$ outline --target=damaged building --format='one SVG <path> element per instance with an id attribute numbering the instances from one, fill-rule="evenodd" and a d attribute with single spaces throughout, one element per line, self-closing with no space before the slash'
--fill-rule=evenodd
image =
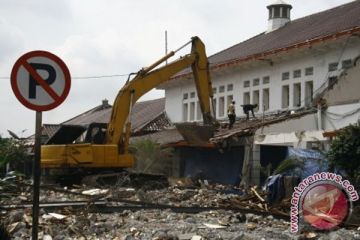
<path id="1" fill-rule="evenodd" d="M 249 177 L 252 184 L 260 184 L 260 168 L 272 162 L 274 166 L 286 157 L 288 147 L 327 150 L 329 139 L 327 133 L 358 121 L 360 112 L 360 95 L 358 89 L 360 46 L 360 1 L 355 1 L 318 13 L 294 20 L 291 19 L 292 6 L 282 1 L 277 1 L 267 7 L 269 14 L 267 30 L 247 40 L 216 53 L 209 57 L 214 97 L 214 107 L 217 119 L 221 121 L 227 121 L 227 107 L 234 99 L 236 103 L 237 122 L 231 131 L 220 129 L 207 147 L 197 147 L 180 141 L 172 146 L 178 150 L 184 175 L 200 172 L 213 179 L 235 183 L 239 175 Z M 165 90 L 165 110 L 171 122 L 197 122 L 201 120 L 201 113 L 190 70 L 179 73 L 159 88 Z M 245 116 L 242 109 L 244 104 L 257 104 L 255 111 L 256 119 L 244 120 Z M 222 151 L 214 150 L 220 146 Z"/>
<path id="2" fill-rule="evenodd" d="M 131 112 L 132 134 L 131 142 L 148 139 L 174 149 L 170 174 L 177 177 L 197 176 L 225 184 L 238 184 L 245 179 L 248 184 L 260 184 L 264 179 L 259 173 L 270 164 L 273 169 L 288 156 L 290 148 L 327 150 L 331 133 L 336 130 L 358 121 L 360 112 L 360 99 L 358 78 L 359 74 L 360 40 L 360 2 L 356 1 L 295 20 L 291 20 L 292 6 L 282 1 L 277 1 L 267 7 L 269 14 L 268 25 L 266 31 L 212 55 L 209 59 L 214 97 L 213 106 L 216 118 L 220 121 L 221 126 L 207 143 L 195 144 L 181 134 L 174 126 L 178 123 L 200 122 L 202 118 L 201 111 L 190 69 L 181 72 L 157 88 L 165 90 L 165 98 L 136 103 Z M 59 125 L 44 125 L 43 134 L 44 143 L 55 144 L 75 141 L 79 136 L 86 138 L 86 128 L 91 124 L 107 124 L 111 114 L 111 106 L 105 100 L 102 104 Z M 227 107 L 234 99 L 236 103 L 235 107 L 237 119 L 233 129 L 227 130 Z M 247 120 L 242 108 L 245 104 L 256 104 L 255 117 Z M 64 134 L 70 128 L 75 136 Z"/>

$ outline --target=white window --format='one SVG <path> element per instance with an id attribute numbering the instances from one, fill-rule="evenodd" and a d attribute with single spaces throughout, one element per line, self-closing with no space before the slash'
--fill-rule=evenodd
<path id="1" fill-rule="evenodd" d="M 194 121 L 195 119 L 195 102 L 191 102 L 190 105 L 190 121 Z"/>
<path id="2" fill-rule="evenodd" d="M 225 90 L 225 86 L 220 86 L 219 89 L 219 93 L 223 93 Z"/>
<path id="3" fill-rule="evenodd" d="M 195 92 L 191 92 L 190 94 L 190 98 L 195 98 Z"/>
<path id="4" fill-rule="evenodd" d="M 267 88 L 265 89 L 263 89 L 263 110 L 265 111 L 269 110 L 269 102 L 270 98 L 269 93 L 269 89 Z"/>
<path id="5" fill-rule="evenodd" d="M 305 76 L 309 76 L 313 75 L 314 69 L 313 67 L 307 67 L 309 68 L 305 68 Z"/>
<path id="6" fill-rule="evenodd" d="M 232 103 L 233 99 L 233 95 L 228 95 L 227 98 L 227 106 L 228 106 Z"/>
<path id="7" fill-rule="evenodd" d="M 255 90 L 254 92 L 253 90 L 253 104 L 257 104 L 258 105 L 257 108 L 254 109 L 255 112 L 256 110 L 256 113 L 259 109 L 259 98 L 260 100 L 259 90 Z"/>
<path id="8" fill-rule="evenodd" d="M 301 76 L 301 71 L 299 68 L 298 70 L 294 70 L 293 73 L 293 78 L 300 78 Z"/>
<path id="9" fill-rule="evenodd" d="M 289 85 L 284 85 L 282 88 L 282 108 L 288 108 L 289 106 Z"/>
<path id="10" fill-rule="evenodd" d="M 188 93 L 184 93 L 183 96 L 183 100 L 189 99 L 188 98 Z"/>
<path id="11" fill-rule="evenodd" d="M 227 107 L 229 107 L 229 106 L 233 100 L 234 99 L 233 95 L 228 95 L 230 96 L 227 96 L 226 100 L 227 102 L 226 107 L 227 105 L 226 110 L 227 112 Z"/>
<path id="12" fill-rule="evenodd" d="M 338 63 L 336 62 L 332 62 L 334 63 L 330 63 L 328 66 L 328 71 L 336 71 L 338 66 Z"/>
<path id="13" fill-rule="evenodd" d="M 214 115 L 217 116 L 218 116 L 217 113 L 217 100 L 215 97 L 213 100 L 213 104 L 214 108 L 213 106 L 214 110 Z"/>
<path id="14" fill-rule="evenodd" d="M 219 100 L 219 117 L 223 117 L 225 112 L 225 99 L 224 97 L 220 97 Z"/>
<path id="15" fill-rule="evenodd" d="M 293 106 L 296 107 L 300 107 L 301 105 L 301 83 L 296 83 L 295 85 L 294 83 L 293 92 Z"/>
<path id="16" fill-rule="evenodd" d="M 197 117 L 196 118 L 197 120 L 201 120 L 202 119 L 202 115 L 201 108 L 199 102 L 200 101 L 197 101 L 196 112 L 197 114 L 196 115 Z"/>
<path id="17" fill-rule="evenodd" d="M 258 86 L 260 82 L 260 79 L 258 78 L 254 79 L 253 80 L 253 86 Z"/>
<path id="18" fill-rule="evenodd" d="M 246 104 L 250 104 L 250 92 L 245 92 L 243 96 L 243 104 L 245 105 Z"/>
<path id="19" fill-rule="evenodd" d="M 265 76 L 264 78 L 263 76 L 263 84 L 269 84 L 270 82 L 270 77 L 269 76 Z"/>
<path id="20" fill-rule="evenodd" d="M 185 103 L 183 105 L 183 122 L 189 121 L 188 120 L 188 105 L 189 104 Z"/>
<path id="21" fill-rule="evenodd" d="M 285 72 L 283 73 L 282 74 L 282 80 L 288 80 L 290 77 L 290 73 L 289 72 Z"/>
<path id="22" fill-rule="evenodd" d="M 250 87 L 250 81 L 248 80 L 246 81 L 244 81 L 244 88 Z"/>
<path id="23" fill-rule="evenodd" d="M 313 99 L 313 81 L 307 81 L 305 84 L 305 102 L 306 106 L 311 106 Z"/>
<path id="24" fill-rule="evenodd" d="M 352 67 L 352 60 L 350 59 L 346 59 L 348 60 L 343 60 L 342 63 L 342 69 L 348 69 Z"/>
<path id="25" fill-rule="evenodd" d="M 233 89 L 233 84 L 228 84 L 227 87 L 227 91 L 232 91 Z"/>

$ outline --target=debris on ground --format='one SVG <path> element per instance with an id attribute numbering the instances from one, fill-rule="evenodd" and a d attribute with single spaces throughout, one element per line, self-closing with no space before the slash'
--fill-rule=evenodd
<path id="1" fill-rule="evenodd" d="M 274 205 L 269 205 L 266 201 L 266 193 L 254 186 L 248 190 L 217 184 L 213 184 L 203 180 L 183 179 L 171 179 L 169 186 L 163 188 L 131 187 L 122 184 L 96 188 L 92 186 L 81 185 L 62 187 L 55 185 L 41 185 L 40 204 L 69 204 L 59 207 L 40 207 L 39 230 L 40 239 L 52 240 L 75 239 L 92 239 L 135 240 L 140 239 L 161 240 L 178 239 L 176 240 L 223 239 L 235 240 L 239 239 L 360 239 L 360 232 L 357 227 L 350 229 L 341 228 L 331 232 L 331 238 L 328 237 L 328 233 L 313 231 L 301 231 L 296 235 L 290 232 L 289 213 L 290 200 L 288 199 Z M 31 181 L 17 180 L 12 182 L 14 188 L 2 188 L 0 202 L 0 216 L 7 231 L 13 239 L 30 239 L 32 222 L 31 209 L 32 191 Z M 100 211 L 105 205 L 111 211 L 106 213 Z M 94 203 L 101 201 L 100 206 Z M 172 211 L 174 207 L 179 211 Z M 2 196 L 13 196 L 11 198 Z"/>

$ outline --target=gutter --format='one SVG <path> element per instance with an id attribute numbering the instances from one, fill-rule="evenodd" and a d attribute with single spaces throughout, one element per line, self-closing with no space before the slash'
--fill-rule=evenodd
<path id="1" fill-rule="evenodd" d="M 354 34 L 360 32 L 360 26 L 358 26 L 353 28 L 335 33 L 315 38 L 298 43 L 285 47 L 267 51 L 265 52 L 255 54 L 242 58 L 230 60 L 229 61 L 218 64 L 215 63 L 214 65 L 210 66 L 210 71 L 216 71 L 225 68 L 237 65 L 249 61 L 259 60 L 263 60 L 263 58 L 296 49 L 304 48 L 305 47 L 309 47 L 315 44 L 331 40 L 335 40 L 342 37 Z M 183 78 L 189 77 L 193 74 L 190 72 L 172 77 L 169 81 L 175 80 Z M 164 89 L 163 87 L 158 89 Z"/>

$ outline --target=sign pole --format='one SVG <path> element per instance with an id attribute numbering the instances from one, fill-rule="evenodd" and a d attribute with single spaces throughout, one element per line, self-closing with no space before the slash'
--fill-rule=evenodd
<path id="1" fill-rule="evenodd" d="M 41 167 L 41 138 L 42 116 L 42 112 L 50 110 L 60 105 L 66 98 L 70 90 L 71 82 L 71 78 L 69 70 L 64 62 L 58 57 L 50 52 L 37 50 L 29 52 L 21 56 L 15 63 L 11 72 L 11 86 L 14 93 L 18 100 L 26 107 L 37 112 L 36 113 L 35 148 L 34 151 L 35 153 L 33 165 L 33 198 L 32 221 L 32 240 L 38 240 L 39 210 L 40 183 Z M 46 76 L 39 74 L 40 71 L 47 72 Z"/>
<path id="2" fill-rule="evenodd" d="M 39 210 L 39 206 L 40 184 L 40 178 L 41 172 L 40 168 L 41 150 L 41 136 L 42 116 L 42 112 L 40 111 L 36 111 L 36 120 L 35 141 L 35 157 L 33 165 L 33 196 L 32 227 L 32 240 L 38 240 L 38 228 Z"/>

